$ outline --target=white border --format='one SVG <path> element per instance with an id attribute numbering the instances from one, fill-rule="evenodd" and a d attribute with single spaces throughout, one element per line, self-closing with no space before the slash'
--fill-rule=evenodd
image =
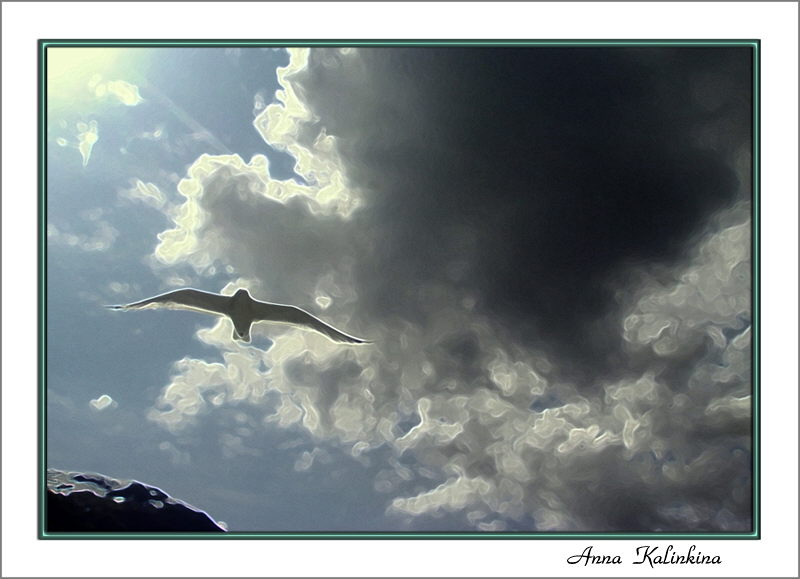
<path id="1" fill-rule="evenodd" d="M 632 576 L 642 575 L 797 576 L 797 195 L 797 3 L 789 3 L 469 3 L 275 3 L 3 3 L 2 52 L 3 356 L 3 576 L 354 576 L 556 576 L 561 575 Z M 154 544 L 138 541 L 37 541 L 36 536 L 36 327 L 30 322 L 35 311 L 36 255 L 36 39 L 41 38 L 249 38 L 299 39 L 352 38 L 618 38 L 762 38 L 762 417 L 762 541 L 704 541 L 698 544 L 701 551 L 721 555 L 723 566 L 654 569 L 628 565 L 588 568 L 566 565 L 565 558 L 594 543 L 596 552 L 618 553 L 630 560 L 634 547 L 647 541 L 324 541 L 165 541 Z"/>

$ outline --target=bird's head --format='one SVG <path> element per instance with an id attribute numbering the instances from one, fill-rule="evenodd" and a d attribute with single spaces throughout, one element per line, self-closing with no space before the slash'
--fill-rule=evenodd
<path id="1" fill-rule="evenodd" d="M 238 289 L 233 296 L 232 296 L 235 302 L 239 302 L 245 300 L 250 297 L 248 290 L 241 288 L 243 289 Z"/>

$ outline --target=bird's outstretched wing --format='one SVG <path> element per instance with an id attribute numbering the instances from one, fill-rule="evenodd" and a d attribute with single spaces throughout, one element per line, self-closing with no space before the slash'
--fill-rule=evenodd
<path id="1" fill-rule="evenodd" d="M 182 289 L 163 294 L 137 302 L 125 305 L 106 306 L 112 309 L 122 310 L 155 307 L 174 309 L 186 309 L 224 315 L 228 314 L 230 298 L 229 297 L 192 289 Z"/>
<path id="2" fill-rule="evenodd" d="M 314 330 L 337 342 L 360 344 L 369 342 L 367 341 L 344 333 L 329 325 L 307 312 L 297 307 L 279 304 L 257 302 L 254 306 L 254 321 L 266 321 L 304 326 Z"/>

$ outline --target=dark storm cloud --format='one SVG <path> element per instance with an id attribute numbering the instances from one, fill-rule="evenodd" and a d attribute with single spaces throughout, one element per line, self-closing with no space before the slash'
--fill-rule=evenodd
<path id="1" fill-rule="evenodd" d="M 328 50 L 297 51 L 278 77 L 283 89 L 254 124 L 267 142 L 295 156 L 303 184 L 274 181 L 263 159 L 199 158 L 178 189 L 187 201 L 173 213 L 176 229 L 164 232 L 156 256 L 171 264 L 186 260 L 200 270 L 212 263 L 229 266 L 241 277 L 230 285 L 255 284 L 265 299 L 286 299 L 323 308 L 326 319 L 375 341 L 369 347 L 343 348 L 308 333 L 265 328 L 273 344 L 264 351 L 232 343 L 225 322 L 197 334 L 200 340 L 223 350 L 223 364 L 185 359 L 149 416 L 178 433 L 221 406 L 249 401 L 255 423 L 302 427 L 322 449 L 297 458 L 304 470 L 328 444 L 368 463 L 385 450 L 373 488 L 387 497 L 387 527 L 416 528 L 434 523 L 424 517 L 449 513 L 479 530 L 740 530 L 750 527 L 749 485 L 750 349 L 747 54 L 736 51 L 367 49 L 348 54 Z M 235 442 L 258 447 L 255 427 Z"/>
<path id="2" fill-rule="evenodd" d="M 370 307 L 381 312 L 422 307 L 408 293 L 410 280 L 439 280 L 473 296 L 480 311 L 503 318 L 518 336 L 530 339 L 594 373 L 619 344 L 602 325 L 602 316 L 615 306 L 612 284 L 629 266 L 654 261 L 670 265 L 682 258 L 688 243 L 702 231 L 710 214 L 749 192 L 739 186 L 733 164 L 735 151 L 748 144 L 750 111 L 750 52 L 743 49 L 624 49 L 618 48 L 380 49 L 360 49 L 355 64 L 333 51 L 312 51 L 308 69 L 295 79 L 320 125 L 337 138 L 354 184 L 363 188 L 367 199 L 363 221 L 371 225 L 377 259 L 361 262 L 360 278 L 378 280 L 380 286 L 369 293 Z"/>

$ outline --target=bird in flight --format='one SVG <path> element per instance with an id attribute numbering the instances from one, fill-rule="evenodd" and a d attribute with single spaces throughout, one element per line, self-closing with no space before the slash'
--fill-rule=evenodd
<path id="1" fill-rule="evenodd" d="M 294 306 L 263 302 L 253 299 L 246 289 L 238 289 L 234 295 L 226 296 L 193 289 L 180 289 L 130 304 L 106 306 L 111 309 L 122 310 L 153 308 L 185 309 L 226 316 L 232 320 L 234 326 L 233 339 L 250 342 L 250 329 L 253 322 L 262 321 L 294 325 L 314 330 L 337 342 L 356 344 L 368 343 L 368 341 L 347 334 L 327 324 L 304 310 Z"/>

